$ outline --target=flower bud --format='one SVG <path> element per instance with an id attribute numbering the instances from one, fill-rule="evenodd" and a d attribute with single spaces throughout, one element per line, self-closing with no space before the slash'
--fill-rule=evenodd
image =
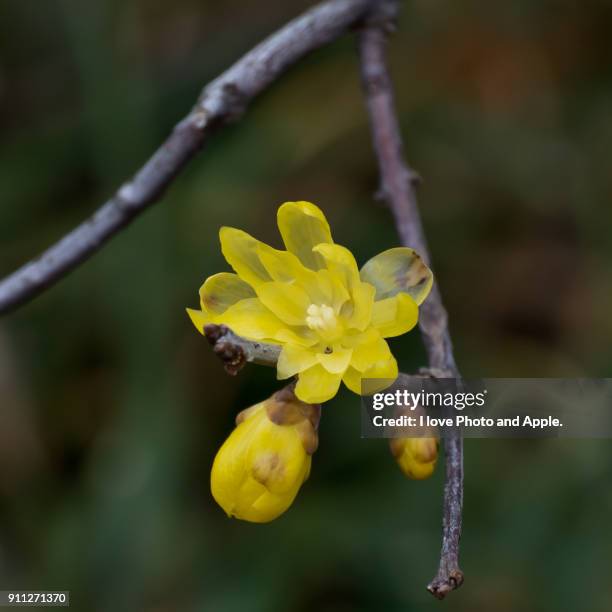
<path id="1" fill-rule="evenodd" d="M 436 463 L 438 455 L 438 439 L 434 437 L 421 437 L 419 438 L 395 438 L 390 440 L 390 449 L 400 468 L 408 478 L 419 480 L 428 478 L 433 473 Z"/>
<path id="2" fill-rule="evenodd" d="M 236 419 L 237 426 L 219 450 L 215 458 L 211 474 L 211 489 L 213 497 L 229 516 L 252 522 L 262 523 L 272 521 L 288 509 L 296 496 L 301 485 L 308 477 L 311 465 L 311 457 L 318 445 L 317 430 L 321 406 L 307 404 L 297 399 L 291 388 L 285 388 L 268 399 L 239 413 Z"/>

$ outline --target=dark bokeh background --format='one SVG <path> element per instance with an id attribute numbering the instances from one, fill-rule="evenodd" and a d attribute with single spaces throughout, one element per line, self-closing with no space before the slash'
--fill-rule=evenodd
<path id="1" fill-rule="evenodd" d="M 236 378 L 227 377 L 184 313 L 206 275 L 225 269 L 216 240 L 220 224 L 234 224 L 276 245 L 275 209 L 284 200 L 310 199 L 327 211 L 337 241 L 352 248 L 361 262 L 398 242 L 387 210 L 371 198 L 378 181 L 359 86 L 353 38 L 347 37 L 301 62 L 255 103 L 242 122 L 217 135 L 158 204 L 72 275 L 32 303 L 0 322 L 0 589 L 67 589 L 76 610 L 352 611 L 409 610 L 504 611 L 610 610 L 612 448 L 608 441 L 469 440 L 466 445 L 466 500 L 462 562 L 467 584 L 441 605 L 423 589 L 436 568 L 440 537 L 442 470 L 426 483 L 404 480 L 383 441 L 360 439 L 357 399 L 344 390 L 325 409 L 312 474 L 288 514 L 264 527 L 228 520 L 209 496 L 210 463 L 239 410 L 267 396 L 277 387 L 273 370 L 249 366 Z M 424 178 L 419 197 L 438 278 L 449 310 L 459 364 L 466 376 L 609 376 L 612 356 L 611 201 L 610 143 L 612 139 L 612 4 L 603 0 L 494 3 L 419 0 L 407 3 L 390 51 L 408 157 Z M 103 1 L 3 0 L 0 9 L 0 275 L 27 261 L 92 212 L 148 155 L 195 100 L 201 87 L 252 45 L 308 5 L 304 2 Z M 417 333 L 393 342 L 404 371 L 424 363 Z"/>

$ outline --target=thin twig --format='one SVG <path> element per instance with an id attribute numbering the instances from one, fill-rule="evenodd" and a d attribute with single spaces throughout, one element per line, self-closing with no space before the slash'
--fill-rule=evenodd
<path id="1" fill-rule="evenodd" d="M 204 332 L 216 355 L 223 361 L 226 370 L 230 375 L 235 375 L 249 362 L 270 366 L 276 366 L 280 353 L 280 346 L 247 340 L 235 334 L 225 325 L 210 324 L 205 326 Z"/>
<path id="2" fill-rule="evenodd" d="M 213 130 L 239 117 L 252 99 L 273 83 L 286 69 L 308 53 L 336 39 L 361 19 L 371 5 L 372 0 L 331 0 L 313 8 L 289 23 L 249 52 L 224 73 L 205 87 L 196 105 L 186 117 L 178 123 L 168 138 L 138 172 L 127 182 L 89 219 L 65 236 L 36 259 L 28 263 L 0 282 L 0 314 L 10 311 L 34 298 L 87 259 L 138 215 L 159 199 L 187 162 L 193 158 Z"/>
<path id="3" fill-rule="evenodd" d="M 385 52 L 388 33 L 393 26 L 397 14 L 398 4 L 395 0 L 378 0 L 377 9 L 359 34 L 359 46 L 363 84 L 373 139 L 381 176 L 381 194 L 391 207 L 402 243 L 417 250 L 427 262 L 431 262 L 424 231 L 418 209 L 415 188 L 415 173 L 405 161 L 400 129 L 394 104 L 393 87 L 386 63 Z M 459 567 L 459 546 L 463 497 L 463 442 L 459 432 L 444 439 L 446 460 L 446 477 L 444 493 L 443 534 L 440 564 L 437 575 L 428 586 L 429 591 L 440 600 L 463 583 L 463 574 Z M 443 371 L 449 378 L 459 375 L 454 359 L 451 340 L 447 325 L 447 317 L 437 285 L 435 283 L 431 293 L 420 309 L 420 328 L 427 353 L 430 368 Z"/>

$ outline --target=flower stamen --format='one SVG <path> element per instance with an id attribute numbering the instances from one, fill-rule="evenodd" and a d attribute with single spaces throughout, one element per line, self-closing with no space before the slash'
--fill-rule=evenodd
<path id="1" fill-rule="evenodd" d="M 320 332 L 330 332 L 335 330 L 339 324 L 333 308 L 325 304 L 318 305 L 316 304 L 311 304 L 307 309 L 306 324 L 310 329 Z"/>

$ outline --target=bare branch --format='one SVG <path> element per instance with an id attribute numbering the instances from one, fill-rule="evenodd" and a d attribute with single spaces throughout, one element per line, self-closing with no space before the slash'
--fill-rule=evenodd
<path id="1" fill-rule="evenodd" d="M 0 282 L 0 314 L 16 308 L 37 296 L 87 259 L 138 215 L 159 199 L 176 176 L 201 147 L 213 130 L 237 118 L 244 112 L 250 101 L 270 85 L 289 67 L 308 53 L 336 39 L 361 19 L 371 4 L 371 0 L 331 0 L 313 8 L 289 23 L 245 55 L 224 73 L 205 87 L 195 107 L 174 129 L 168 138 L 138 172 L 127 182 L 91 217 L 42 254 Z"/>
<path id="2" fill-rule="evenodd" d="M 400 129 L 395 109 L 392 83 L 386 63 L 385 52 L 388 32 L 392 28 L 399 4 L 394 0 L 379 0 L 376 11 L 360 33 L 359 44 L 363 85 L 368 109 L 374 145 L 378 160 L 381 177 L 381 192 L 391 209 L 403 244 L 417 250 L 427 262 L 432 263 L 418 209 L 415 188 L 416 173 L 405 162 Z M 446 479 L 444 492 L 443 537 L 439 572 L 428 586 L 429 591 L 440 600 L 463 583 L 463 576 L 458 562 L 463 498 L 463 441 L 458 431 L 454 435 L 445 439 Z M 430 368 L 445 372 L 447 377 L 459 376 L 455 362 L 447 322 L 447 318 L 438 287 L 435 283 L 431 293 L 420 309 L 420 328 L 427 353 Z"/>
<path id="3" fill-rule="evenodd" d="M 280 353 L 280 346 L 247 340 L 237 335 L 224 325 L 209 324 L 205 326 L 204 332 L 215 353 L 223 362 L 226 370 L 230 375 L 235 375 L 249 362 L 270 366 L 276 366 Z"/>

